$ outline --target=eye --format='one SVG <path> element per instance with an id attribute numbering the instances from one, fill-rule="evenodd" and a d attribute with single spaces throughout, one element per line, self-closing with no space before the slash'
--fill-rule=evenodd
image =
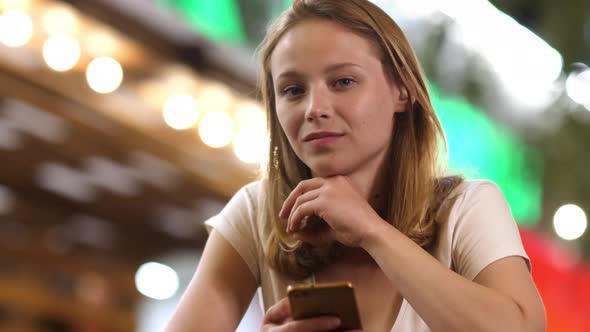
<path id="1" fill-rule="evenodd" d="M 356 82 L 351 78 L 342 78 L 337 80 L 336 80 L 334 84 L 335 87 L 344 88 L 346 88 L 351 86 Z"/>
<path id="2" fill-rule="evenodd" d="M 289 86 L 281 90 L 281 94 L 282 96 L 291 97 L 295 97 L 305 92 L 304 91 L 302 88 L 295 86 Z"/>

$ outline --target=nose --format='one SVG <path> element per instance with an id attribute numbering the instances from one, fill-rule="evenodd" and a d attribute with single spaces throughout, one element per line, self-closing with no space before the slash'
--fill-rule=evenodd
<path id="1" fill-rule="evenodd" d="M 319 119 L 327 119 L 331 117 L 332 107 L 330 103 L 329 94 L 320 87 L 316 87 L 315 89 L 310 89 L 308 96 L 307 108 L 305 113 L 305 117 L 308 122 L 316 121 Z"/>

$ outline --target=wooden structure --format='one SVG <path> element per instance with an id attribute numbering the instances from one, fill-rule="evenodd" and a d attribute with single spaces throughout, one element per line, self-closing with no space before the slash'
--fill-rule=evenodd
<path id="1" fill-rule="evenodd" d="M 120 39 L 121 62 L 126 74 L 124 84 L 115 94 L 99 95 L 86 86 L 82 64 L 66 73 L 55 72 L 43 65 L 40 54 L 41 40 L 34 37 L 29 46 L 17 49 L 1 48 L 0 57 L 0 331 L 133 331 L 136 327 L 135 308 L 141 296 L 135 288 L 134 274 L 141 264 L 178 249 L 202 247 L 207 236 L 201 221 L 220 209 L 224 203 L 240 186 L 256 177 L 255 168 L 247 167 L 237 160 L 229 148 L 215 150 L 204 146 L 194 131 L 179 132 L 167 127 L 156 109 L 142 98 L 142 82 L 153 80 L 178 69 L 198 82 L 211 81 L 226 85 L 237 95 L 252 98 L 255 88 L 250 78 L 236 76 L 211 56 L 211 45 L 196 35 L 191 40 L 180 42 L 98 0 L 71 1 L 85 20 L 116 29 Z"/>

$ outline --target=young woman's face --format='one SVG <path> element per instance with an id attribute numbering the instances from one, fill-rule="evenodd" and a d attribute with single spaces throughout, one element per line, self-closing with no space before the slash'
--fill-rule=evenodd
<path id="1" fill-rule="evenodd" d="M 324 20 L 309 20 L 296 25 L 285 33 L 274 49 L 270 61 L 278 120 L 296 154 L 311 169 L 315 176 L 349 175 L 363 168 L 375 169 L 384 162 L 390 145 L 393 127 L 394 112 L 405 110 L 405 102 L 398 85 L 386 77 L 377 48 L 366 39 L 335 23 Z"/>
<path id="2" fill-rule="evenodd" d="M 364 168 L 377 169 L 385 160 L 392 137 L 394 113 L 405 109 L 405 101 L 397 84 L 386 77 L 377 48 L 366 39 L 335 23 L 324 20 L 309 20 L 301 23 L 290 29 L 279 41 L 271 56 L 270 65 L 273 81 L 278 120 L 297 156 L 311 169 L 315 176 L 349 175 Z"/>

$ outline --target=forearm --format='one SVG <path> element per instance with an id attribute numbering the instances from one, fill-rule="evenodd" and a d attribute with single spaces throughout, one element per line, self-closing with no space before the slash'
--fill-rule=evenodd
<path id="1" fill-rule="evenodd" d="M 251 300 L 256 291 L 258 284 L 246 264 L 232 246 L 218 233 L 214 231 L 207 242 L 197 270 L 182 298 L 165 332 L 186 332 L 198 330 L 203 331 L 233 331 L 237 327 Z"/>
<path id="2" fill-rule="evenodd" d="M 236 329 L 242 315 L 241 308 L 227 305 L 227 298 L 223 298 L 217 294 L 207 294 L 207 297 L 202 297 L 190 299 L 184 299 L 176 311 L 166 328 L 165 332 L 186 332 L 199 330 L 202 331 L 231 331 Z"/>
<path id="3" fill-rule="evenodd" d="M 433 257 L 389 224 L 383 223 L 368 235 L 362 246 L 375 260 L 384 272 L 405 298 L 428 325 L 435 331 L 526 331 L 524 315 L 516 302 L 509 297 L 491 289 L 466 279 L 443 266 Z"/>

